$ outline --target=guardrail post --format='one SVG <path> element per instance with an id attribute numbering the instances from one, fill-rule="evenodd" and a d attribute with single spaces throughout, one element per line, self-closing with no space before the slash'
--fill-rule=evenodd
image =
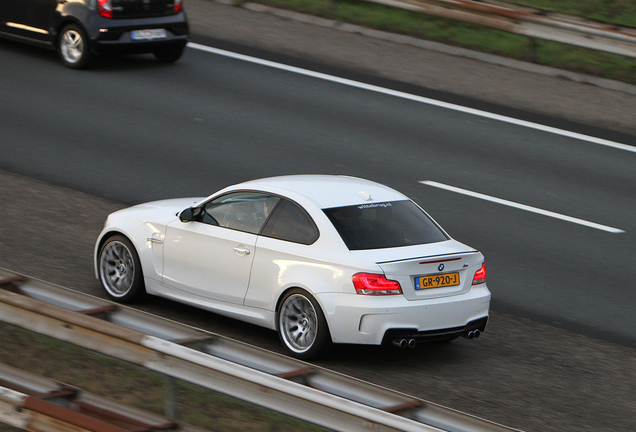
<path id="1" fill-rule="evenodd" d="M 529 53 L 528 51 L 529 60 L 534 63 L 538 63 L 539 58 L 538 49 L 539 51 L 539 46 L 536 38 L 533 37 L 529 37 Z"/>
<path id="2" fill-rule="evenodd" d="M 177 383 L 175 378 L 167 375 L 167 390 L 166 399 L 165 416 L 172 420 L 177 420 L 177 415 L 178 415 L 176 406 L 177 402 Z"/>

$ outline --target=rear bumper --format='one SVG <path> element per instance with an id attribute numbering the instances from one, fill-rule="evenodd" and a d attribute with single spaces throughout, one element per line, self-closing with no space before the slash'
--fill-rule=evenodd
<path id="1" fill-rule="evenodd" d="M 387 330 L 384 335 L 382 344 L 390 344 L 393 340 L 400 339 L 414 340 L 418 342 L 425 341 L 423 342 L 445 341 L 454 339 L 461 336 L 466 337 L 471 337 L 468 335 L 475 334 L 474 330 L 484 331 L 487 324 L 488 316 L 469 322 L 467 325 L 458 327 L 423 331 L 417 331 L 417 329 L 397 328 Z"/>
<path id="2" fill-rule="evenodd" d="M 160 41 L 147 41 L 143 42 L 123 40 L 113 41 L 97 41 L 93 46 L 94 51 L 100 54 L 136 54 L 151 53 L 165 49 L 169 49 L 173 47 L 182 47 L 186 45 L 188 41 L 188 37 L 176 37 L 169 39 L 164 39 Z"/>
<path id="3" fill-rule="evenodd" d="M 101 54 L 112 53 L 133 54 L 154 52 L 162 49 L 174 47 L 182 47 L 186 45 L 189 39 L 189 26 L 185 14 L 181 13 L 173 16 L 139 19 L 111 19 L 99 18 L 91 22 L 89 32 L 93 51 Z M 166 30 L 167 35 L 165 38 L 139 41 L 131 39 L 131 30 L 162 29 Z"/>
<path id="4" fill-rule="evenodd" d="M 402 296 L 365 296 L 354 294 L 334 293 L 318 294 L 317 298 L 321 305 L 327 319 L 333 342 L 340 343 L 379 345 L 394 337 L 401 337 L 419 340 L 437 340 L 450 339 L 476 329 L 484 331 L 488 317 L 491 295 L 485 283 L 473 287 L 464 294 L 424 300 L 410 301 Z"/>

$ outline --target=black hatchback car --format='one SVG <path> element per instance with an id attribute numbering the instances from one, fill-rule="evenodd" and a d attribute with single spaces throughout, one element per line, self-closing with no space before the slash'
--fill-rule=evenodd
<path id="1" fill-rule="evenodd" d="M 79 69 L 85 67 L 95 55 L 103 53 L 124 53 L 128 54 L 153 53 L 158 60 L 165 62 L 174 62 L 181 57 L 189 38 L 189 27 L 183 8 L 182 0 L 0 0 L 0 36 L 43 45 L 56 49 L 63 63 L 69 67 Z"/>

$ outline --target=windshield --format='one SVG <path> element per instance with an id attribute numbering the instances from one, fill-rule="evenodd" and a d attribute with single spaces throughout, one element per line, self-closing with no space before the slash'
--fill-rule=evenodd
<path id="1" fill-rule="evenodd" d="M 362 250 L 398 247 L 439 242 L 449 239 L 430 217 L 419 208 L 416 204 L 408 200 L 323 209 L 324 211 L 350 250 Z"/>

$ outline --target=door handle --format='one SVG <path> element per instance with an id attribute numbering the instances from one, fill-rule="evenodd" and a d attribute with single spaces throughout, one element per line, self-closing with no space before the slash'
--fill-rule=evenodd
<path id="1" fill-rule="evenodd" d="M 237 246 L 233 248 L 235 252 L 239 255 L 244 256 L 244 255 L 248 255 L 252 252 L 250 250 L 242 246 Z"/>

